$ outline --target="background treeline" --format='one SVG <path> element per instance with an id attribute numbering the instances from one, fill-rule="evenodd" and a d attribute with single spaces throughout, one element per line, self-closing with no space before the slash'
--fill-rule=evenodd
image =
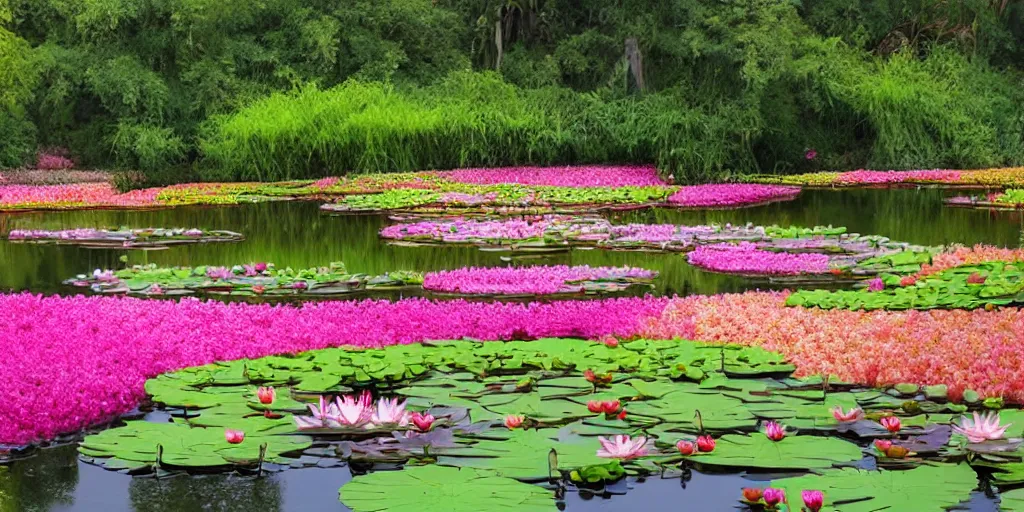
<path id="1" fill-rule="evenodd" d="M 1022 164 L 1024 155 L 1024 0 L 345 0 L 0 0 L 0 167 L 30 164 L 38 148 L 65 146 L 82 166 L 141 169 L 154 179 L 276 179 L 358 172 L 534 163 L 655 162 L 682 181 L 721 178 L 735 173 L 808 171 L 813 169 L 975 167 Z"/>

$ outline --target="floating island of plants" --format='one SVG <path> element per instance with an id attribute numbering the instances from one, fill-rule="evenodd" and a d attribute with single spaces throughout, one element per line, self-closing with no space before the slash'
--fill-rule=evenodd
<path id="1" fill-rule="evenodd" d="M 341 487 L 340 500 L 354 511 L 406 510 L 413 496 L 418 510 L 556 510 L 556 497 L 549 488 L 628 491 L 614 483 L 628 476 L 656 474 L 664 478 L 687 478 L 691 469 L 762 475 L 732 490 L 738 503 L 766 510 L 870 511 L 875 510 L 941 510 L 964 502 L 979 485 L 979 472 L 1001 489 L 1024 483 L 1023 412 L 967 392 L 960 403 L 949 400 L 945 387 L 902 384 L 882 389 L 863 388 L 831 379 L 789 377 L 794 367 L 779 355 L 759 348 L 709 345 L 679 340 L 625 342 L 606 337 L 602 343 L 573 339 L 544 339 L 532 342 L 437 342 L 394 346 L 379 350 L 331 349 L 200 366 L 165 374 L 145 382 L 153 404 L 171 414 L 173 420 L 159 423 L 136 419 L 86 437 L 79 448 L 83 461 L 136 475 L 221 471 L 256 472 L 356 464 L 369 471 Z M 1012 490 L 1003 504 L 1006 510 L 1022 510 Z M 456 505 L 443 498 L 469 500 Z M 786 496 L 790 509 L 779 508 Z"/>
<path id="2" fill-rule="evenodd" d="M 86 228 L 54 231 L 40 230 L 11 230 L 7 236 L 10 242 L 42 244 L 75 245 L 91 248 L 144 249 L 164 249 L 175 245 L 222 242 L 237 242 L 245 239 L 241 234 L 229 231 L 175 228 L 119 229 L 95 229 Z"/>
<path id="3" fill-rule="evenodd" d="M 861 290 L 799 290 L 790 295 L 785 303 L 790 306 L 817 307 L 824 309 L 878 310 L 937 309 L 974 309 L 983 307 L 990 310 L 998 306 L 1019 306 L 1024 304 L 1024 262 L 989 261 L 981 263 L 961 265 L 926 275 L 901 276 L 886 274 L 868 281 Z"/>
<path id="4" fill-rule="evenodd" d="M 1008 189 L 1002 192 L 970 196 L 957 196 L 949 198 L 944 201 L 946 205 L 957 207 L 986 209 L 1007 210 L 1019 210 L 1024 209 L 1024 189 Z"/>
<path id="5" fill-rule="evenodd" d="M 203 294 L 242 296 L 331 296 L 370 290 L 398 289 L 422 284 L 422 274 L 408 271 L 393 272 L 378 276 L 349 273 L 341 262 L 333 262 L 328 266 L 303 269 L 279 268 L 272 263 L 258 263 L 231 266 L 161 267 L 154 264 L 140 265 L 118 270 L 95 270 L 91 275 L 81 274 L 65 281 L 66 285 L 89 288 L 93 292 L 105 294 L 125 294 L 141 296 L 173 296 Z"/>
<path id="6" fill-rule="evenodd" d="M 799 187 L 747 184 L 730 184 L 675 187 L 661 186 L 578 187 L 533 186 L 501 184 L 475 185 L 435 182 L 435 188 L 394 188 L 377 193 L 345 196 L 334 203 L 325 204 L 321 207 L 324 211 L 347 213 L 411 213 L 427 215 L 513 214 L 570 213 L 644 208 L 648 207 L 723 208 L 757 205 L 796 198 L 800 191 Z"/>
<path id="7" fill-rule="evenodd" d="M 696 226 L 632 224 L 616 225 L 601 217 L 574 217 L 551 215 L 527 219 L 483 220 L 462 219 L 422 221 L 388 226 L 381 231 L 381 237 L 396 245 L 466 245 L 489 249 L 532 252 L 563 251 L 573 247 L 616 250 L 668 251 L 687 252 L 690 264 L 712 271 L 756 277 L 763 276 L 827 280 L 854 279 L 883 272 L 913 273 L 921 270 L 921 263 L 928 263 L 936 249 L 895 242 L 883 237 L 847 233 L 845 228 L 821 227 L 812 228 L 742 225 L 704 225 Z"/>
<path id="8" fill-rule="evenodd" d="M 348 273 L 343 263 L 334 262 L 328 266 L 296 270 L 290 268 L 278 269 L 273 263 L 257 263 L 227 267 L 204 266 L 194 267 L 159 267 L 153 264 L 112 271 L 98 269 L 90 275 L 82 274 L 66 281 L 69 286 L 86 287 L 95 293 L 146 296 L 174 296 L 200 294 L 213 294 L 237 296 L 264 296 L 268 297 L 301 295 L 322 296 L 341 295 L 365 291 L 408 289 L 421 286 L 423 291 L 446 295 L 502 297 L 570 296 L 619 292 L 635 286 L 650 286 L 658 272 L 632 267 L 541 266 L 498 268 L 466 268 L 422 274 L 408 271 L 394 272 L 379 276 Z"/>
<path id="9" fill-rule="evenodd" d="M 325 209 L 341 211 L 383 211 L 407 208 L 444 213 L 453 208 L 469 213 L 476 211 L 489 213 L 617 208 L 637 208 L 658 204 L 680 207 L 727 207 L 790 199 L 799 192 L 799 188 L 749 184 L 689 187 L 674 186 L 662 181 L 654 167 L 579 166 L 573 167 L 472 169 L 359 175 L 353 177 L 262 183 L 189 183 L 120 193 L 109 183 L 82 183 L 46 186 L 0 185 L 0 211 L 106 208 L 147 208 L 189 205 L 221 205 L 295 199 L 318 200 L 342 197 L 342 203 L 327 205 Z"/>
<path id="10" fill-rule="evenodd" d="M 820 172 L 792 175 L 755 175 L 744 177 L 746 182 L 811 187 L 827 187 L 831 188 L 848 187 L 929 186 L 935 186 L 951 188 L 987 188 L 1019 185 L 1024 187 L 1024 167 L 970 170 L 942 170 L 879 171 L 861 170 L 845 172 Z"/>

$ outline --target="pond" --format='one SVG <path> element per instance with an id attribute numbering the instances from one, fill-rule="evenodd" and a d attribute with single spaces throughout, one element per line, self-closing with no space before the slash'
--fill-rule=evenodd
<path id="1" fill-rule="evenodd" d="M 391 222 L 386 217 L 371 215 L 330 215 L 320 211 L 318 203 L 295 201 L 221 207 L 190 207 L 145 211 L 107 210 L 0 214 L 0 236 L 14 229 L 67 229 L 87 227 L 193 227 L 240 232 L 246 238 L 242 242 L 187 245 L 159 251 L 98 250 L 71 246 L 0 243 L 0 290 L 68 294 L 76 291 L 61 283 L 74 275 L 133 264 L 154 263 L 163 266 L 231 265 L 259 261 L 302 268 L 342 261 L 350 271 L 375 275 L 397 270 L 427 271 L 471 266 L 484 267 L 508 265 L 507 255 L 465 247 L 404 247 L 385 244 L 377 233 Z M 73 443 L 39 450 L 34 456 L 0 468 L 0 511 L 126 510 L 147 511 L 225 510 L 252 511 L 349 510 L 338 501 L 338 488 L 367 469 L 346 465 L 284 469 L 258 477 L 235 474 L 175 475 L 135 478 L 80 461 Z M 899 241 L 927 245 L 983 243 L 1011 247 L 1020 246 L 1024 232 L 1024 220 L 1019 213 L 948 208 L 942 202 L 953 192 L 925 188 L 882 190 L 805 190 L 796 200 L 743 209 L 686 211 L 659 209 L 610 214 L 614 223 L 725 224 L 845 226 L 852 232 L 883 235 Z M 621 510 L 633 506 L 649 510 L 714 510 L 737 510 L 736 488 L 764 485 L 781 474 L 725 472 L 703 469 L 679 475 L 632 477 L 617 482 L 596 495 L 569 487 L 558 508 L 576 511 Z M 522 260 L 523 264 L 550 264 L 642 267 L 660 272 L 650 292 L 659 295 L 710 294 L 764 288 L 767 284 L 738 277 L 705 272 L 690 266 L 680 254 L 575 250 Z M 986 512 L 999 510 L 998 500 L 984 481 L 956 510 Z M 167 422 L 162 412 L 150 412 L 148 420 Z M 866 456 L 859 464 L 871 469 L 874 459 Z M 396 297 L 402 292 L 380 292 L 373 295 Z"/>

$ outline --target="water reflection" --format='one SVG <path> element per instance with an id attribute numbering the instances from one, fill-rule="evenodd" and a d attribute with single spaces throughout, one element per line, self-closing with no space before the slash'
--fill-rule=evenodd
<path id="1" fill-rule="evenodd" d="M 353 272 L 382 273 L 394 270 L 430 270 L 471 266 L 505 265 L 498 254 L 457 247 L 397 247 L 384 244 L 376 234 L 389 220 L 379 216 L 331 216 L 322 214 L 314 202 L 290 202 L 224 207 L 195 207 L 150 211 L 82 211 L 0 215 L 2 229 L 67 229 L 79 227 L 192 227 L 233 230 L 247 235 L 242 243 L 195 245 L 154 252 L 129 252 L 0 242 L 0 290 L 29 290 L 50 293 L 75 291 L 60 286 L 62 280 L 98 267 L 117 268 L 119 256 L 128 255 L 132 264 L 149 262 L 165 265 L 233 264 L 254 261 L 272 261 L 281 266 L 308 267 L 342 260 Z M 927 245 L 957 243 L 983 243 L 1015 247 L 1021 244 L 1022 217 L 1014 212 L 991 212 L 943 207 L 940 200 L 947 193 L 937 189 L 899 190 L 805 191 L 797 200 L 746 209 L 715 211 L 686 211 L 655 209 L 615 215 L 613 221 L 681 224 L 732 223 L 845 226 L 858 233 L 883 235 L 898 240 Z M 678 294 L 733 292 L 764 286 L 746 280 L 699 271 L 687 265 L 682 255 L 589 250 L 577 250 L 523 262 L 529 264 L 636 265 L 660 271 L 655 293 Z"/>

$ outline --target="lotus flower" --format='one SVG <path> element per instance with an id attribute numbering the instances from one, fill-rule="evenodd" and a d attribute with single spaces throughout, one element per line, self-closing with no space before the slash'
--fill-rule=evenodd
<path id="1" fill-rule="evenodd" d="M 915 285 L 918 279 L 914 276 L 906 276 L 901 278 L 900 283 L 901 286 L 905 287 Z"/>
<path id="2" fill-rule="evenodd" d="M 701 435 L 696 440 L 698 451 L 703 452 L 712 452 L 715 448 L 716 443 L 714 439 L 710 436 L 706 435 Z"/>
<path id="3" fill-rule="evenodd" d="M 864 419 L 864 413 L 862 409 L 858 407 L 852 408 L 848 412 L 844 412 L 841 406 L 837 406 L 831 409 L 832 414 L 837 421 L 841 423 L 849 423 L 858 421 Z"/>
<path id="4" fill-rule="evenodd" d="M 258 294 L 263 294 L 265 290 L 265 287 L 261 285 L 254 285 L 253 287 L 252 285 L 252 290 L 255 294 L 260 295 Z"/>
<path id="5" fill-rule="evenodd" d="M 785 432 L 781 426 L 777 422 L 773 421 L 768 421 L 765 425 L 764 434 L 771 440 L 777 442 L 782 440 L 785 436 Z"/>
<path id="6" fill-rule="evenodd" d="M 156 295 L 160 295 L 164 294 L 164 290 L 159 284 L 153 283 L 155 284 L 151 285 L 147 291 L 149 294 Z"/>
<path id="7" fill-rule="evenodd" d="M 291 286 L 291 288 L 299 290 L 303 290 L 308 288 L 308 284 L 304 281 L 295 281 Z"/>
<path id="8" fill-rule="evenodd" d="M 613 348 L 618 346 L 619 342 L 617 338 L 611 335 L 607 335 L 601 338 L 601 342 L 607 346 Z"/>
<path id="9" fill-rule="evenodd" d="M 245 437 L 245 433 L 240 430 L 226 429 L 224 433 L 226 439 L 228 443 L 233 444 L 239 444 L 243 442 Z"/>
<path id="10" fill-rule="evenodd" d="M 886 416 L 879 420 L 882 426 L 887 430 L 892 433 L 897 433 L 901 428 L 901 422 L 899 418 L 895 416 Z"/>
<path id="11" fill-rule="evenodd" d="M 425 432 L 430 430 L 430 429 L 435 419 L 430 413 L 425 414 L 417 412 L 413 412 L 410 417 L 411 421 L 416 427 L 418 429 Z"/>
<path id="12" fill-rule="evenodd" d="M 93 278 L 98 281 L 103 282 L 109 282 L 118 281 L 112 270 L 105 270 L 95 269 L 93 272 Z"/>
<path id="13" fill-rule="evenodd" d="M 609 373 L 602 375 L 597 375 L 592 369 L 586 369 L 583 373 L 586 380 L 596 385 L 604 385 L 608 384 L 612 381 L 613 377 L 611 373 Z"/>
<path id="14" fill-rule="evenodd" d="M 336 418 L 338 414 L 338 408 L 335 403 L 327 401 L 324 396 L 319 396 L 319 407 L 311 404 L 308 405 L 312 417 L 295 415 L 294 419 L 297 425 L 299 430 L 323 428 L 336 425 Z"/>
<path id="15" fill-rule="evenodd" d="M 372 395 L 365 389 L 357 399 L 353 396 L 337 397 L 334 406 L 335 414 L 330 418 L 340 426 L 347 427 L 363 427 L 368 425 L 372 422 L 377 422 L 377 415 L 380 411 L 375 412 L 372 407 Z M 390 419 L 391 408 L 384 410 L 386 417 Z M 404 402 L 401 409 L 404 413 Z"/>
<path id="16" fill-rule="evenodd" d="M 604 412 L 604 402 L 592 400 L 587 402 L 588 411 L 592 413 L 599 413 Z"/>
<path id="17" fill-rule="evenodd" d="M 627 415 L 627 411 L 624 409 L 620 411 L 620 412 L 616 417 L 617 419 L 621 421 L 626 419 Z"/>
<path id="18" fill-rule="evenodd" d="M 880 452 L 885 453 L 892 445 L 892 441 L 882 439 L 874 440 L 874 445 Z"/>
<path id="19" fill-rule="evenodd" d="M 250 277 L 258 275 L 258 273 L 253 265 L 243 265 L 244 273 L 245 276 Z"/>
<path id="20" fill-rule="evenodd" d="M 868 290 L 871 292 L 876 292 L 884 290 L 885 286 L 884 281 L 880 278 L 875 278 L 868 281 Z"/>
<path id="21" fill-rule="evenodd" d="M 981 415 L 976 410 L 973 414 L 973 421 L 965 416 L 961 417 L 960 424 L 952 427 L 954 432 L 965 436 L 972 443 L 980 443 L 989 440 L 993 440 L 1002 439 L 1006 430 L 1013 424 L 1000 425 L 1000 418 L 998 413 L 991 412 Z"/>
<path id="22" fill-rule="evenodd" d="M 804 490 L 801 494 L 802 499 L 806 508 L 811 512 L 817 512 L 822 508 L 824 499 L 823 492 L 816 490 Z"/>
<path id="23" fill-rule="evenodd" d="M 768 488 L 763 491 L 763 499 L 768 506 L 773 507 L 780 503 L 785 502 L 785 495 L 783 490 L 774 488 Z"/>
<path id="24" fill-rule="evenodd" d="M 266 271 L 268 267 L 267 263 L 261 262 L 259 262 L 254 264 L 254 268 L 257 272 L 262 273 Z"/>
<path id="25" fill-rule="evenodd" d="M 676 447 L 680 454 L 684 456 L 689 456 L 696 452 L 696 446 L 693 442 L 685 440 L 681 440 L 676 443 Z"/>
<path id="26" fill-rule="evenodd" d="M 400 402 L 398 398 L 388 399 L 382 398 L 378 400 L 376 410 L 372 415 L 372 423 L 376 425 L 393 425 L 404 426 L 408 424 L 409 418 L 409 414 L 405 409 L 406 405 L 404 401 Z M 370 395 L 365 390 L 364 395 Z"/>
<path id="27" fill-rule="evenodd" d="M 759 488 L 743 488 L 742 492 L 744 500 L 749 503 L 758 503 L 762 498 L 763 494 L 763 490 Z"/>
<path id="28" fill-rule="evenodd" d="M 977 272 L 972 272 L 967 279 L 967 283 L 972 284 L 984 284 L 986 280 L 986 277 Z"/>
<path id="29" fill-rule="evenodd" d="M 817 153 L 815 149 L 810 149 L 805 152 L 805 159 L 808 160 L 813 160 L 817 157 Z"/>
<path id="30" fill-rule="evenodd" d="M 272 404 L 276 397 L 276 390 L 272 387 L 259 387 L 257 391 L 257 395 L 258 399 L 261 404 Z"/>
<path id="31" fill-rule="evenodd" d="M 648 439 L 643 436 L 639 436 L 634 439 L 627 435 L 616 435 L 611 440 L 599 435 L 598 439 L 602 446 L 596 453 L 599 457 L 622 459 L 627 460 L 647 455 L 647 445 Z"/>
<path id="32" fill-rule="evenodd" d="M 607 401 L 602 402 L 602 408 L 605 413 L 609 414 L 613 414 L 619 411 L 621 405 L 619 400 L 613 400 Z"/>
<path id="33" fill-rule="evenodd" d="M 504 420 L 504 424 L 508 429 L 513 430 L 520 427 L 523 423 L 526 418 L 522 415 L 507 415 Z"/>
<path id="34" fill-rule="evenodd" d="M 197 237 L 202 236 L 203 232 L 202 230 L 194 228 L 186 230 L 183 233 L 184 236 L 193 237 Z"/>
<path id="35" fill-rule="evenodd" d="M 234 276 L 233 272 L 229 269 L 225 267 L 211 267 L 206 268 L 206 276 L 214 280 L 219 279 L 228 279 Z"/>

